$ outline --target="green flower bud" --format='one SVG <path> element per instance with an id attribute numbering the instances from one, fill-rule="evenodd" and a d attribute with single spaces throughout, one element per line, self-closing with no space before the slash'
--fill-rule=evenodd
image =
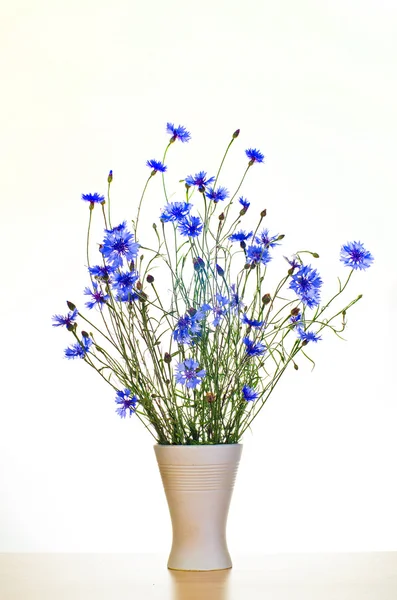
<path id="1" fill-rule="evenodd" d="M 70 310 L 73 311 L 77 308 L 76 307 L 72 302 L 68 301 L 67 300 L 67 305 Z"/>

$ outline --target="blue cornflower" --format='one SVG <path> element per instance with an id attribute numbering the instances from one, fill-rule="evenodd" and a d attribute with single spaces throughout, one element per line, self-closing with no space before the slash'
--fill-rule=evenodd
<path id="1" fill-rule="evenodd" d="M 293 272 L 296 268 L 300 268 L 301 264 L 296 256 L 294 255 L 291 260 L 284 256 L 284 257 L 287 261 L 289 263 L 290 267 L 291 275 Z"/>
<path id="2" fill-rule="evenodd" d="M 168 169 L 167 168 L 161 161 L 154 160 L 156 159 L 150 159 L 152 160 L 147 160 L 146 165 L 147 166 L 153 170 L 151 171 L 155 172 L 151 174 L 155 174 L 157 172 L 164 172 Z"/>
<path id="3" fill-rule="evenodd" d="M 98 265 L 92 267 L 88 267 L 89 272 L 92 276 L 97 278 L 103 280 L 107 281 L 112 273 L 115 271 L 115 268 L 109 265 L 102 266 Z"/>
<path id="4" fill-rule="evenodd" d="M 116 408 L 116 412 L 120 417 L 125 418 L 128 410 L 129 410 L 129 417 L 135 412 L 136 406 L 138 401 L 136 396 L 133 396 L 131 391 L 127 387 L 122 391 L 117 391 L 115 401 L 120 406 Z"/>
<path id="5" fill-rule="evenodd" d="M 224 270 L 220 265 L 216 263 L 216 270 L 218 275 L 223 276 L 224 274 Z"/>
<path id="6" fill-rule="evenodd" d="M 97 203 L 101 203 L 106 201 L 104 196 L 97 193 L 89 193 L 87 194 L 82 194 L 81 198 L 85 201 L 90 202 L 91 206 Z"/>
<path id="7" fill-rule="evenodd" d="M 252 388 L 251 389 L 248 385 L 244 385 L 242 389 L 243 396 L 246 401 L 253 401 L 257 399 L 259 394 Z"/>
<path id="8" fill-rule="evenodd" d="M 224 187 L 219 186 L 216 191 L 213 187 L 209 187 L 205 194 L 207 198 L 213 200 L 216 204 L 218 201 L 222 201 L 229 197 L 229 193 L 227 189 Z"/>
<path id="9" fill-rule="evenodd" d="M 185 218 L 189 213 L 193 205 L 187 202 L 175 202 L 171 203 L 168 203 L 163 209 L 160 216 L 161 221 L 166 222 L 175 221 L 179 222 Z"/>
<path id="10" fill-rule="evenodd" d="M 233 313 L 237 314 L 243 307 L 244 306 L 243 302 L 240 298 L 238 293 L 236 290 L 236 284 L 231 284 L 230 289 L 231 293 L 230 296 L 230 300 L 229 307 Z"/>
<path id="11" fill-rule="evenodd" d="M 272 259 L 268 250 L 268 249 L 258 245 L 252 245 L 247 247 L 247 261 L 248 263 L 257 265 L 261 263 L 265 265 Z"/>
<path id="12" fill-rule="evenodd" d="M 216 294 L 215 298 L 216 302 L 212 308 L 212 310 L 214 317 L 212 324 L 216 328 L 219 324 L 223 315 L 225 315 L 227 311 L 226 306 L 229 302 L 228 298 L 220 294 Z"/>
<path id="13" fill-rule="evenodd" d="M 179 222 L 178 229 L 181 235 L 185 236 L 194 237 L 198 237 L 201 233 L 203 229 L 203 225 L 199 217 L 192 216 L 184 219 Z"/>
<path id="14" fill-rule="evenodd" d="M 263 245 L 267 248 L 269 247 L 273 247 L 280 244 L 277 243 L 278 238 L 278 234 L 274 236 L 270 236 L 269 234 L 269 230 L 268 229 L 264 229 L 259 235 L 255 237 L 255 242 L 258 244 Z"/>
<path id="15" fill-rule="evenodd" d="M 250 205 L 250 203 L 246 198 L 242 197 L 239 198 L 239 203 L 242 205 L 244 213 L 247 211 Z"/>
<path id="16" fill-rule="evenodd" d="M 66 358 L 71 359 L 80 358 L 84 358 L 89 351 L 91 346 L 92 346 L 92 342 L 91 338 L 83 336 L 81 343 L 77 343 L 65 349 L 65 354 Z"/>
<path id="17" fill-rule="evenodd" d="M 312 269 L 310 265 L 300 266 L 298 271 L 292 275 L 289 288 L 293 290 L 300 298 L 302 302 L 310 308 L 312 308 L 320 303 L 320 294 L 319 289 L 322 285 L 322 281 L 319 275 L 315 269 Z"/>
<path id="18" fill-rule="evenodd" d="M 193 340 L 193 336 L 194 336 L 202 332 L 199 324 L 197 322 L 198 318 L 196 312 L 193 316 L 187 313 L 178 319 L 177 325 L 173 333 L 173 338 L 177 343 L 184 344 L 191 344 Z"/>
<path id="19" fill-rule="evenodd" d="M 119 301 L 133 301 L 137 300 L 139 296 L 136 291 L 134 291 L 133 287 L 136 282 L 139 278 L 139 274 L 135 271 L 129 271 L 125 272 L 119 272 L 115 274 L 112 283 L 112 287 L 117 293 L 116 299 Z"/>
<path id="20" fill-rule="evenodd" d="M 210 311 L 211 310 L 211 306 L 209 304 L 205 303 L 195 312 L 193 314 L 195 320 L 198 321 L 202 320 L 206 318 L 206 312 Z"/>
<path id="21" fill-rule="evenodd" d="M 251 341 L 248 337 L 244 337 L 243 341 L 246 346 L 246 354 L 250 357 L 258 356 L 263 355 L 266 351 L 266 347 L 263 343 L 259 342 L 255 343 L 252 339 Z"/>
<path id="22" fill-rule="evenodd" d="M 175 374 L 176 382 L 182 385 L 184 385 L 188 388 L 193 389 L 200 385 L 202 381 L 206 374 L 206 369 L 199 369 L 199 363 L 190 358 L 180 363 L 176 367 Z"/>
<path id="23" fill-rule="evenodd" d="M 295 323 L 299 324 L 300 323 L 302 318 L 302 314 L 300 312 L 296 315 L 294 315 L 290 317 L 290 321 L 291 323 Z"/>
<path id="24" fill-rule="evenodd" d="M 207 186 L 215 181 L 215 177 L 211 177 L 207 179 L 207 173 L 203 171 L 199 172 L 193 176 L 191 175 L 185 178 L 185 182 L 190 186 L 197 186 L 200 192 L 204 192 L 206 187 Z"/>
<path id="25" fill-rule="evenodd" d="M 245 151 L 245 152 L 250 161 L 250 164 L 254 164 L 256 162 L 260 163 L 264 162 L 264 157 L 263 153 L 256 149 L 250 148 L 246 150 Z"/>
<path id="26" fill-rule="evenodd" d="M 135 260 L 140 246 L 138 243 L 134 242 L 134 236 L 126 229 L 126 223 L 124 223 L 107 233 L 104 239 L 102 247 L 100 249 L 106 260 L 114 267 L 122 267 L 124 258 L 130 261 Z"/>
<path id="27" fill-rule="evenodd" d="M 61 326 L 66 326 L 66 328 L 70 330 L 73 326 L 76 318 L 77 318 L 78 313 L 77 309 L 72 310 L 74 311 L 68 313 L 66 316 L 59 315 L 55 315 L 51 318 L 55 321 L 52 325 L 56 327 Z"/>
<path id="28" fill-rule="evenodd" d="M 242 323 L 250 327 L 255 327 L 253 328 L 260 327 L 264 324 L 264 321 L 262 321 L 254 319 L 249 319 L 246 314 L 247 313 L 244 313 L 241 320 L 242 320 Z"/>
<path id="29" fill-rule="evenodd" d="M 176 126 L 168 121 L 166 130 L 172 137 L 170 141 L 173 142 L 177 139 L 179 139 L 182 143 L 187 142 L 191 139 L 191 135 L 190 132 L 188 132 L 184 126 L 180 125 L 176 127 Z"/>
<path id="30" fill-rule="evenodd" d="M 89 287 L 85 287 L 84 294 L 91 296 L 92 300 L 87 302 L 86 302 L 85 306 L 90 309 L 94 308 L 94 306 L 99 306 L 99 308 L 103 308 L 101 306 L 109 300 L 109 296 L 103 292 L 103 290 L 99 287 L 97 283 L 93 282 L 93 292 Z"/>
<path id="31" fill-rule="evenodd" d="M 297 329 L 298 337 L 302 340 L 307 342 L 311 341 L 316 342 L 322 339 L 321 336 L 316 335 L 313 331 L 304 331 L 301 327 L 297 327 Z"/>
<path id="32" fill-rule="evenodd" d="M 366 250 L 361 242 L 352 241 L 354 242 L 349 242 L 342 246 L 340 254 L 340 260 L 347 266 L 357 270 L 357 269 L 364 270 L 370 266 L 374 259 L 370 252 Z"/>
<path id="33" fill-rule="evenodd" d="M 253 233 L 252 231 L 248 233 L 242 230 L 240 230 L 240 231 L 233 234 L 227 238 L 232 242 L 238 242 L 245 241 L 252 237 Z"/>
<path id="34" fill-rule="evenodd" d="M 204 260 L 200 257 L 198 256 L 193 259 L 193 262 L 194 270 L 198 272 L 203 271 L 205 268 L 205 264 Z"/>

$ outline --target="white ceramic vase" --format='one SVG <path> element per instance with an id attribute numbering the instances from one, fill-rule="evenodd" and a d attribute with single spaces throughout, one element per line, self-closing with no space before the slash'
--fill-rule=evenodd
<path id="1" fill-rule="evenodd" d="M 232 564 L 226 541 L 226 527 L 228 512 L 236 474 L 242 450 L 242 444 L 223 445 L 158 445 L 154 446 L 172 521 L 173 539 L 167 568 L 186 571 L 206 571 L 232 568 Z"/>

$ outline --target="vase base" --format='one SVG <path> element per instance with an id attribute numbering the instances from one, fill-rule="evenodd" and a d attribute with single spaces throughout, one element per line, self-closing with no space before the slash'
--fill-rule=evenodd
<path id="1" fill-rule="evenodd" d="M 178 568 L 167 566 L 168 569 L 172 571 L 183 572 L 207 572 L 222 571 L 226 571 L 232 569 L 232 566 L 219 568 L 209 569 L 187 569 Z"/>

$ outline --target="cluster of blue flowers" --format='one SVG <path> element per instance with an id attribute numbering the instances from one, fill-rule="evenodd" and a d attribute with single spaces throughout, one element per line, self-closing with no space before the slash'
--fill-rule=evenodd
<path id="1" fill-rule="evenodd" d="M 104 261 L 104 265 L 96 265 L 88 269 L 92 279 L 91 287 L 84 288 L 84 294 L 90 298 L 85 304 L 87 308 L 91 310 L 96 307 L 100 309 L 109 301 L 110 297 L 100 285 L 105 282 L 111 287 L 115 295 L 116 300 L 122 302 L 133 302 L 139 298 L 139 294 L 134 287 L 139 278 L 138 272 L 130 268 L 136 261 L 139 248 L 139 244 L 134 241 L 133 234 L 128 231 L 126 221 L 111 229 L 105 229 L 105 237 L 100 248 Z M 65 355 L 67 359 L 84 358 L 92 346 L 92 341 L 87 335 L 81 341 L 65 349 Z M 72 331 L 78 314 L 78 309 L 74 309 L 65 316 L 59 315 L 53 315 L 54 326 L 63 326 Z"/>
<path id="2" fill-rule="evenodd" d="M 266 322 L 244 312 L 245 305 L 240 297 L 236 283 L 229 286 L 225 276 L 225 268 L 217 263 L 211 265 L 200 256 L 194 256 L 193 265 L 197 278 L 202 278 L 205 271 L 222 279 L 222 290 L 226 289 L 226 295 L 216 292 L 211 300 L 197 308 L 191 308 L 183 315 L 177 318 L 172 334 L 173 340 L 177 345 L 195 347 L 203 336 L 204 329 L 217 328 L 232 315 L 238 318 L 239 325 L 247 328 L 242 338 L 241 347 L 245 360 L 251 362 L 265 355 L 268 349 L 261 339 L 261 331 L 266 330 Z M 92 286 L 84 288 L 84 295 L 88 297 L 85 306 L 90 310 L 97 308 L 101 310 L 110 300 L 110 289 L 116 301 L 132 303 L 140 298 L 139 277 L 136 267 L 140 245 L 134 238 L 125 221 L 110 229 L 106 229 L 103 241 L 99 248 L 104 264 L 88 267 Z M 297 296 L 303 308 L 295 308 L 290 319 L 291 325 L 303 345 L 321 340 L 319 333 L 306 329 L 304 308 L 312 309 L 320 305 L 322 280 L 318 272 L 310 265 L 305 265 L 295 256 L 291 259 L 285 257 L 289 264 L 290 288 Z M 267 265 L 272 259 L 271 250 L 277 246 L 284 235 L 271 235 L 266 227 L 258 233 L 241 229 L 227 236 L 231 244 L 239 243 L 244 253 L 246 268 Z M 189 238 L 196 238 L 203 233 L 204 225 L 200 217 L 191 214 L 194 205 L 187 201 L 167 202 L 160 212 L 161 223 L 173 223 L 180 235 Z M 208 176 L 205 170 L 186 176 L 184 180 L 188 200 L 195 189 L 202 195 L 206 205 L 225 201 L 230 195 L 227 187 L 219 186 L 214 176 Z M 65 315 L 53 315 L 54 327 L 64 326 L 75 335 L 76 343 L 65 349 L 65 356 L 69 359 L 85 359 L 95 343 L 85 331 L 79 338 L 76 334 L 78 310 L 69 302 L 70 311 Z M 193 358 L 186 358 L 175 366 L 174 376 L 176 383 L 190 390 L 194 390 L 202 384 L 208 372 Z M 365 270 L 371 265 L 374 259 L 361 242 L 352 241 L 345 244 L 341 247 L 340 260 L 353 270 Z M 116 393 L 117 414 L 123 418 L 136 412 L 138 399 L 128 387 Z M 190 132 L 182 125 L 177 126 L 169 122 L 165 128 L 170 137 L 169 144 L 179 141 L 186 144 L 191 138 Z M 256 148 L 249 148 L 244 151 L 249 162 L 247 169 L 256 163 L 263 163 L 265 158 L 262 152 Z M 98 193 L 86 193 L 81 196 L 83 201 L 88 203 L 91 211 L 96 204 L 105 205 L 105 197 Z M 145 164 L 151 171 L 149 179 L 158 172 L 164 174 L 168 168 L 161 160 L 149 159 Z M 258 399 L 260 393 L 246 384 L 240 390 L 241 398 L 249 403 Z M 239 200 L 241 217 L 249 210 L 250 202 L 242 195 Z M 112 182 L 113 174 L 110 170 L 108 182 Z M 239 134 L 238 129 L 232 137 Z M 263 210 L 261 217 L 267 214 Z"/>

